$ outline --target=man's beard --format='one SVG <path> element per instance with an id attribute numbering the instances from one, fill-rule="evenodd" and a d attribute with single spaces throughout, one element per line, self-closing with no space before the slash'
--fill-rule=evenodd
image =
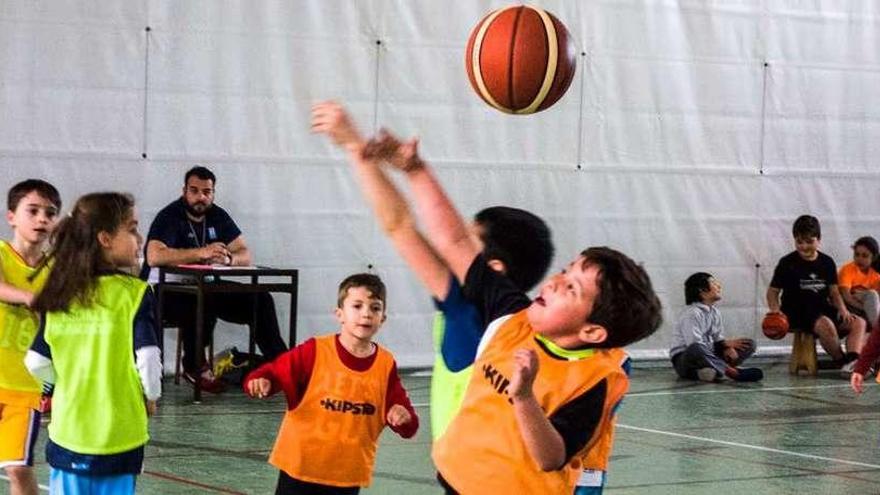
<path id="1" fill-rule="evenodd" d="M 209 204 L 205 205 L 204 203 L 196 203 L 196 205 L 201 206 L 201 211 L 196 210 L 195 206 L 187 202 L 186 207 L 187 212 L 194 217 L 200 217 L 206 214 L 209 209 L 213 206 Z"/>

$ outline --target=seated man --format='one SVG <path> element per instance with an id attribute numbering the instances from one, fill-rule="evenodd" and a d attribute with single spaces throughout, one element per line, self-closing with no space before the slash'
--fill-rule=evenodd
<path id="1" fill-rule="evenodd" d="M 679 315 L 675 325 L 670 356 L 674 367 L 679 377 L 687 379 L 697 379 L 710 382 L 719 380 L 724 376 L 737 381 L 757 381 L 763 378 L 763 372 L 757 368 L 737 368 L 740 364 L 755 352 L 755 341 L 746 338 L 724 339 L 721 314 L 715 305 L 721 298 L 721 284 L 709 273 L 699 272 L 691 275 L 685 282 L 685 297 L 687 305 Z"/>
<path id="2" fill-rule="evenodd" d="M 158 281 L 157 271 L 150 268 L 196 263 L 235 266 L 246 266 L 251 264 L 250 253 L 240 230 L 225 210 L 213 204 L 216 180 L 215 175 L 205 167 L 197 166 L 186 172 L 182 196 L 162 209 L 151 224 L 145 247 L 145 263 L 141 275 L 153 282 Z M 257 323 L 255 338 L 261 352 L 269 361 L 285 351 L 286 346 L 280 335 L 273 298 L 265 292 L 256 295 L 217 293 L 206 295 L 204 307 L 204 344 L 210 343 L 217 318 L 245 325 L 253 321 L 254 303 L 258 304 Z M 184 340 L 183 377 L 192 384 L 198 379 L 202 389 L 213 393 L 221 392 L 224 388 L 209 369 L 196 370 L 195 327 L 195 294 L 165 293 L 163 301 L 163 313 L 166 321 L 179 327 Z"/>

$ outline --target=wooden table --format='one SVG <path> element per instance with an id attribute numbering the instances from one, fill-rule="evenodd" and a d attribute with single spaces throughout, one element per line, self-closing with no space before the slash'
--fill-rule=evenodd
<path id="1" fill-rule="evenodd" d="M 201 370 L 204 364 L 204 308 L 206 295 L 213 293 L 238 293 L 243 294 L 274 293 L 286 293 L 290 295 L 291 302 L 290 309 L 288 346 L 293 347 L 296 341 L 296 329 L 298 274 L 298 269 L 283 269 L 258 266 L 254 267 L 235 267 L 200 265 L 181 265 L 178 266 L 159 267 L 159 281 L 156 287 L 157 305 L 157 324 L 161 326 L 163 321 L 163 295 L 168 292 L 194 294 L 196 298 L 196 343 L 196 369 Z M 194 388 L 193 400 L 198 403 L 201 399 L 201 390 L 197 379 Z M 251 330 L 255 335 L 257 326 L 258 305 L 254 303 L 254 312 Z M 266 281 L 265 278 L 288 278 L 289 282 Z M 249 353 L 255 354 L 254 340 L 249 338 Z M 166 281 L 167 275 L 175 275 L 182 281 Z"/>

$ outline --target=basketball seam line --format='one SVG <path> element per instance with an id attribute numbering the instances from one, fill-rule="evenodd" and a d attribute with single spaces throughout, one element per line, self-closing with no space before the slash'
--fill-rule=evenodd
<path id="1" fill-rule="evenodd" d="M 473 51 L 471 55 L 472 72 L 480 94 L 489 104 L 500 111 L 507 113 L 513 112 L 497 103 L 490 93 L 483 78 L 480 59 L 483 40 L 488 29 L 492 22 L 504 11 L 515 7 L 506 7 L 495 11 L 486 18 L 480 27 L 474 43 Z"/>
<path id="2" fill-rule="evenodd" d="M 548 95 L 555 79 L 555 75 L 558 65 L 558 39 L 555 25 L 547 13 L 543 9 L 532 7 L 540 16 L 545 27 L 546 40 L 548 49 L 547 64 L 545 71 L 545 76 L 540 89 L 534 100 L 524 109 L 517 111 L 517 113 L 528 114 L 533 113 L 544 101 Z"/>
<path id="3" fill-rule="evenodd" d="M 509 57 L 507 66 L 508 70 L 507 84 L 508 88 L 507 109 L 511 112 L 516 112 L 515 107 L 516 102 L 514 100 L 514 76 L 515 72 L 514 59 L 517 33 L 520 27 L 520 23 L 523 18 L 522 14 L 524 9 L 529 7 L 525 6 L 521 6 L 517 8 L 516 16 L 514 20 L 508 50 Z"/>

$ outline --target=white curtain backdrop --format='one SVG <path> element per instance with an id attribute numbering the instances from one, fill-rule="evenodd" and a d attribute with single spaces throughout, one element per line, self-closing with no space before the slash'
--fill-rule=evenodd
<path id="1" fill-rule="evenodd" d="M 372 269 L 389 285 L 389 320 L 379 337 L 405 367 L 431 364 L 431 300 L 385 240 L 364 203 L 342 154 L 309 131 L 309 108 L 315 100 L 336 99 L 347 104 L 366 133 L 384 125 L 404 135 L 420 134 L 424 153 L 464 215 L 498 203 L 529 209 L 549 221 L 557 248 L 556 270 L 589 244 L 617 247 L 645 264 L 664 303 L 665 324 L 655 336 L 632 347 L 635 356 L 663 356 L 675 316 L 683 304 L 683 280 L 694 271 L 711 271 L 724 285 L 723 313 L 729 333 L 756 337 L 772 351 L 759 329 L 765 291 L 777 259 L 793 248 L 789 227 L 798 214 L 813 213 L 823 222 L 823 249 L 841 265 L 849 259 L 852 240 L 864 234 L 880 235 L 876 205 L 880 180 L 875 161 L 880 149 L 880 3 L 862 0 L 598 1 L 571 0 L 537 1 L 566 23 L 580 51 L 576 78 L 566 96 L 551 109 L 533 116 L 508 116 L 490 109 L 469 89 L 462 56 L 469 31 L 484 14 L 506 2 L 463 0 L 173 0 L 46 2 L 0 0 L 0 190 L 28 177 L 44 177 L 59 186 L 67 207 L 81 194 L 97 190 L 124 190 L 136 195 L 144 231 L 157 211 L 180 194 L 183 172 L 195 164 L 206 164 L 218 174 L 217 203 L 228 209 L 243 230 L 259 264 L 300 269 L 299 339 L 334 330 L 335 287 L 346 274 Z M 217 346 L 245 343 L 240 327 L 220 325 Z M 287 298 L 277 297 L 282 323 L 288 316 Z"/>

